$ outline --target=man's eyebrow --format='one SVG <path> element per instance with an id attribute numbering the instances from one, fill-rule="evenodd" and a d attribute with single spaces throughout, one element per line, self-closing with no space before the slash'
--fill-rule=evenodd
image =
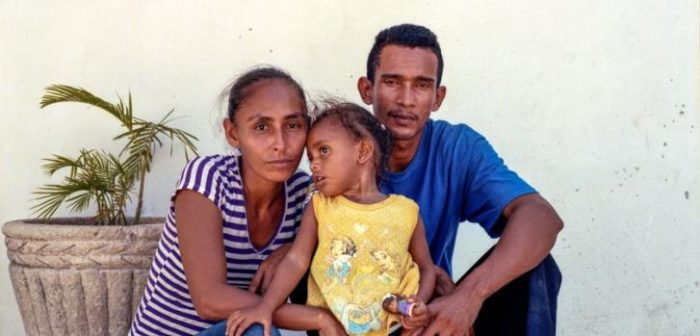
<path id="1" fill-rule="evenodd" d="M 405 78 L 402 75 L 398 74 L 389 73 L 385 73 L 380 76 L 381 78 L 390 79 L 401 79 Z M 436 80 L 435 78 L 427 76 L 420 76 L 420 75 L 415 77 L 415 80 L 419 81 L 428 82 L 435 82 Z"/>
<path id="2" fill-rule="evenodd" d="M 418 76 L 415 78 L 419 81 L 430 82 L 435 82 L 435 79 L 431 77 L 423 76 Z"/>

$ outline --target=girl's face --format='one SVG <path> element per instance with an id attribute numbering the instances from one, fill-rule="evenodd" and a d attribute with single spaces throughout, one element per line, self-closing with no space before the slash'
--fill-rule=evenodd
<path id="1" fill-rule="evenodd" d="M 258 82 L 247 88 L 249 93 L 236 112 L 232 121 L 227 118 L 224 122 L 224 126 L 227 140 L 231 146 L 239 148 L 243 158 L 243 166 L 246 176 L 250 176 L 258 180 L 273 182 L 284 182 L 296 171 L 302 155 L 306 138 L 307 122 L 303 99 L 294 88 L 282 80 L 272 79 Z"/>
<path id="2" fill-rule="evenodd" d="M 314 183 L 317 189 L 326 196 L 335 196 L 352 189 L 354 184 L 359 183 L 359 174 L 358 163 L 360 142 L 355 141 L 344 127 L 338 121 L 331 119 L 325 119 L 314 125 L 307 138 L 307 151 Z"/>

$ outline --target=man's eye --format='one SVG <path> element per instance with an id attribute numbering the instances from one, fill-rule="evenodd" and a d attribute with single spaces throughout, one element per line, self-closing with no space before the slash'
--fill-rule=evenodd
<path id="1" fill-rule="evenodd" d="M 254 126 L 254 129 L 257 131 L 264 131 L 268 129 L 268 127 L 267 125 L 263 123 L 259 123 Z"/>
<path id="2" fill-rule="evenodd" d="M 418 88 L 423 89 L 427 89 L 431 87 L 431 83 L 429 82 L 418 82 L 417 85 Z"/>
<path id="3" fill-rule="evenodd" d="M 391 78 L 385 78 L 384 81 L 385 84 L 390 85 L 397 85 L 398 83 L 399 82 L 395 79 Z"/>

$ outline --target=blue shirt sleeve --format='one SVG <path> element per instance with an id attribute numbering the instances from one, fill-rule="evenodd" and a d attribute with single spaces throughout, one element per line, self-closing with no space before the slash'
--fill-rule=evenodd
<path id="1" fill-rule="evenodd" d="M 504 228 L 505 222 L 501 217 L 505 207 L 518 197 L 536 191 L 515 173 L 509 169 L 484 137 L 470 129 L 471 136 L 463 136 L 460 142 L 466 142 L 455 147 L 466 152 L 461 154 L 461 158 L 468 158 L 466 167 L 454 167 L 461 171 L 463 186 L 462 206 L 460 214 L 460 221 L 468 221 L 480 224 L 492 238 L 499 237 Z"/>

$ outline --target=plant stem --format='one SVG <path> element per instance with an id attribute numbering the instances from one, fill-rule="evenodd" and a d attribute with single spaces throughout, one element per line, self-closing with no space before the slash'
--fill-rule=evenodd
<path id="1" fill-rule="evenodd" d="M 142 209 L 143 201 L 143 197 L 145 181 L 145 177 L 146 171 L 145 169 L 141 169 L 140 175 L 139 178 L 139 188 L 137 206 L 135 213 L 134 221 L 133 224 L 135 225 L 139 223 Z"/>

